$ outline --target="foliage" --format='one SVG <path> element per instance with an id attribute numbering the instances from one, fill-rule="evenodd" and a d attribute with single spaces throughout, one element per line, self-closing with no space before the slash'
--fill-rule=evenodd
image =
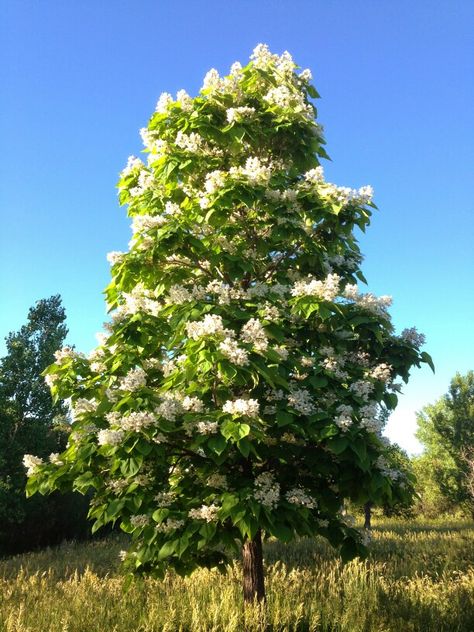
<path id="1" fill-rule="evenodd" d="M 242 612 L 240 584 L 241 566 L 235 562 L 222 574 L 204 569 L 195 572 L 191 578 L 181 578 L 172 571 L 167 572 L 165 582 L 148 579 L 132 585 L 124 592 L 125 579 L 119 575 L 118 555 L 125 542 L 113 539 L 87 544 L 64 543 L 60 548 L 0 561 L 0 628 L 6 632 L 85 632 L 100 632 L 111 630 L 117 632 L 174 631 L 185 630 L 192 632 L 288 631 L 349 632 L 427 632 L 433 630 L 444 632 L 471 632 L 474 628 L 474 530 L 471 522 L 446 520 L 408 523 L 400 520 L 385 520 L 381 525 L 376 518 L 367 560 L 343 565 L 323 538 L 297 540 L 285 546 L 273 540 L 266 544 L 264 553 L 267 564 L 267 607 L 265 612 Z"/>
<path id="2" fill-rule="evenodd" d="M 260 44 L 246 68 L 234 63 L 229 76 L 221 79 L 214 69 L 207 73 L 202 90 L 194 100 L 181 90 L 175 100 L 163 93 L 143 135 L 148 164 L 132 156 L 119 181 L 120 199 L 133 219 L 133 236 L 128 253 L 111 253 L 112 281 L 106 292 L 113 317 L 101 344 L 90 359 L 66 349 L 46 372 L 56 398 L 71 398 L 74 414 L 73 432 L 58 464 L 32 462 L 28 493 L 73 488 L 82 492 L 93 489 L 95 497 L 91 512 L 96 528 L 116 520 L 134 541 L 126 560 L 130 569 L 162 575 L 171 565 L 181 574 L 203 565 L 223 565 L 240 545 L 262 531 L 285 542 L 299 535 L 323 534 L 347 558 L 364 551 L 359 534 L 339 512 L 344 499 L 384 503 L 411 493 L 411 485 L 400 486 L 387 465 L 377 417 L 380 403 L 391 409 L 397 405 L 395 378 L 408 379 L 411 366 L 432 360 L 418 349 L 423 339 L 413 328 L 396 336 L 387 311 L 390 299 L 359 292 L 361 254 L 353 231 L 368 226 L 372 207 L 370 186 L 355 191 L 326 182 L 318 160 L 326 156 L 321 128 L 315 121 L 316 110 L 310 98 L 318 97 L 307 70 L 298 75 L 289 53 L 277 57 Z"/>
<path id="3" fill-rule="evenodd" d="M 432 405 L 426 406 L 417 417 L 418 429 L 417 436 L 426 448 L 418 463 L 418 468 L 423 474 L 427 490 L 444 498 L 444 505 L 462 506 L 474 516 L 474 497 L 472 490 L 471 456 L 474 449 L 474 372 L 470 371 L 464 376 L 458 373 L 451 381 L 449 392 Z"/>
<path id="4" fill-rule="evenodd" d="M 27 323 L 17 332 L 10 333 L 6 339 L 7 355 L 0 360 L 0 552 L 25 549 L 59 541 L 64 537 L 78 534 L 79 507 L 82 508 L 82 528 L 84 528 L 84 502 L 77 498 L 62 497 L 57 494 L 48 499 L 36 498 L 27 502 L 24 490 L 26 482 L 25 470 L 22 461 L 25 452 L 44 456 L 62 451 L 66 445 L 66 434 L 60 430 L 60 425 L 64 420 L 66 410 L 62 402 L 53 403 L 49 389 L 40 373 L 54 360 L 54 352 L 62 346 L 67 330 L 65 323 L 65 312 L 58 295 L 38 301 L 29 311 Z"/>

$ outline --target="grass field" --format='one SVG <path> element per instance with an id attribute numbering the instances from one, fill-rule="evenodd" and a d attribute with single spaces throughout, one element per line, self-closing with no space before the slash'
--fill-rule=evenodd
<path id="1" fill-rule="evenodd" d="M 474 632 L 474 524 L 462 521 L 406 522 L 394 520 L 376 524 L 369 560 L 357 560 L 343 566 L 325 541 L 303 539 L 287 546 L 271 541 L 265 548 L 266 575 L 268 599 L 266 611 L 250 610 L 243 617 L 239 563 L 235 563 L 226 574 L 202 570 L 183 580 L 170 572 L 164 581 L 148 580 L 136 582 L 125 592 L 124 581 L 118 571 L 118 551 L 124 547 L 124 540 L 115 538 L 84 544 L 68 543 L 58 548 L 0 560 L 0 632 L 124 632 L 209 631 L 296 630 L 369 632 Z"/>

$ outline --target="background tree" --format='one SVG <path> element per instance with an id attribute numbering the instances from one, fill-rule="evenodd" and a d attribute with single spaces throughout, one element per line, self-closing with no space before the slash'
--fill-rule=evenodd
<path id="1" fill-rule="evenodd" d="M 420 463 L 426 465 L 441 493 L 450 504 L 461 506 L 474 516 L 474 500 L 470 491 L 470 460 L 465 456 L 470 454 L 474 448 L 474 371 L 469 371 L 466 375 L 456 374 L 451 381 L 448 393 L 432 405 L 426 406 L 417 417 L 418 427 L 417 437 L 425 445 L 425 452 Z"/>
<path id="2" fill-rule="evenodd" d="M 110 254 L 113 278 L 107 292 L 113 320 L 107 326 L 108 334 L 90 359 L 66 349 L 47 372 L 55 397 L 71 397 L 75 419 L 67 448 L 56 465 L 28 456 L 30 493 L 70 488 L 95 491 L 91 513 L 97 527 L 117 520 L 134 541 L 124 563 L 134 571 L 161 574 L 172 565 L 181 574 L 203 565 L 223 565 L 235 551 L 243 550 L 244 600 L 264 599 L 262 539 L 271 535 L 286 542 L 296 535 L 323 534 L 348 557 L 364 551 L 359 532 L 347 523 L 340 510 L 344 497 L 360 503 L 386 501 L 397 485 L 386 463 L 377 412 L 380 401 L 391 409 L 397 404 L 395 378 L 408 379 L 410 367 L 431 359 L 418 351 L 420 337 L 414 329 L 395 335 L 387 309 L 391 299 L 359 292 L 361 254 L 353 230 L 368 226 L 372 207 L 370 187 L 353 190 L 326 182 L 318 159 L 326 156 L 312 98 L 317 97 L 308 69 L 299 74 L 290 54 L 275 55 L 259 44 L 246 68 L 234 63 L 229 76 L 221 78 L 214 69 L 206 75 L 201 93 L 194 99 L 181 90 L 175 99 L 163 93 L 147 128 L 141 131 L 148 157 L 147 164 L 131 156 L 119 182 L 120 196 L 134 222 L 129 252 Z"/>
<path id="3" fill-rule="evenodd" d="M 50 391 L 41 373 L 54 359 L 54 353 L 62 347 L 67 331 L 65 323 L 66 316 L 59 295 L 38 301 L 29 311 L 27 323 L 17 332 L 10 333 L 6 339 L 7 355 L 0 360 L 0 552 L 14 552 L 44 544 L 51 544 L 69 535 L 78 535 L 80 527 L 84 530 L 84 501 L 79 502 L 82 507 L 82 521 L 73 527 L 74 520 L 78 520 L 78 499 L 62 498 L 58 494 L 48 499 L 37 498 L 27 501 L 25 495 L 26 476 L 22 460 L 25 452 L 33 452 L 43 457 L 62 451 L 66 445 L 66 433 L 61 429 L 66 416 L 66 406 L 60 401 L 53 403 Z"/>

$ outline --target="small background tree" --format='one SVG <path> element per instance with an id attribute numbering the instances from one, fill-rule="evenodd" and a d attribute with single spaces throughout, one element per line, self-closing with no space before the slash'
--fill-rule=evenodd
<path id="1" fill-rule="evenodd" d="M 422 341 L 414 329 L 395 335 L 388 312 L 390 299 L 359 292 L 361 254 L 353 230 L 367 227 L 373 206 L 371 187 L 353 190 L 326 182 L 318 160 L 327 156 L 312 99 L 317 97 L 308 69 L 300 73 L 288 52 L 278 57 L 260 44 L 246 67 L 234 63 L 227 78 L 209 70 L 199 96 L 162 94 L 147 128 L 141 130 L 147 162 L 131 157 L 119 181 L 120 197 L 132 219 L 133 235 L 128 253 L 110 253 L 113 279 L 106 293 L 112 316 L 101 346 L 88 358 L 66 349 L 46 374 L 56 397 L 72 397 L 74 428 L 58 465 L 29 457 L 29 494 L 73 487 L 83 492 L 93 488 L 95 498 L 90 513 L 97 527 L 116 520 L 134 539 L 124 562 L 133 571 L 162 575 L 169 566 L 184 574 L 203 564 L 223 566 L 232 554 L 243 550 L 244 600 L 264 599 L 262 539 L 271 535 L 286 542 L 298 535 L 323 534 L 348 558 L 364 551 L 360 535 L 340 511 L 343 500 L 385 502 L 397 485 L 388 467 L 377 415 L 379 402 L 392 409 L 397 404 L 395 378 L 408 379 L 410 366 L 431 360 L 417 349 Z M 409 484 L 399 492 L 410 494 Z"/>
<path id="2" fill-rule="evenodd" d="M 424 483 L 422 491 L 425 504 L 436 504 L 441 511 L 458 507 L 462 508 L 474 517 L 474 497 L 472 493 L 472 456 L 474 449 L 474 371 L 469 371 L 466 375 L 456 374 L 452 380 L 447 394 L 431 405 L 426 406 L 417 416 L 418 428 L 417 437 L 424 444 L 425 452 L 417 461 L 416 469 L 419 473 L 420 481 Z"/>
<path id="3" fill-rule="evenodd" d="M 29 310 L 27 323 L 17 332 L 10 333 L 6 339 L 7 355 L 0 360 L 0 554 L 17 552 L 38 546 L 55 543 L 66 537 L 76 537 L 86 532 L 86 505 L 80 497 L 54 495 L 48 499 L 37 497 L 27 502 L 24 492 L 26 477 L 22 459 L 26 452 L 46 457 L 51 453 L 59 453 L 66 447 L 67 434 L 64 430 L 67 410 L 63 402 L 53 403 L 49 389 L 40 373 L 54 360 L 54 353 L 62 347 L 67 331 L 65 323 L 66 315 L 59 296 L 54 296 L 39 301 Z"/>

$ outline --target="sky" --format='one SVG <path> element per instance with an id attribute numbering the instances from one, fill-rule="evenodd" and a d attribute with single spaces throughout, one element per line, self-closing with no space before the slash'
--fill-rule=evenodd
<path id="1" fill-rule="evenodd" d="M 146 124 L 160 94 L 185 88 L 192 96 L 198 92 L 205 74 L 213 66 L 224 75 L 235 60 L 246 63 L 254 47 L 263 41 L 278 55 L 287 49 L 301 67 L 310 67 L 322 98 L 318 103 L 318 120 L 324 127 L 330 161 L 324 165 L 327 180 L 352 188 L 372 184 L 378 209 L 366 234 L 360 236 L 364 272 L 373 293 L 393 295 L 392 318 L 397 331 L 414 325 L 428 337 L 425 348 L 434 358 L 436 373 L 427 368 L 415 369 L 387 429 L 388 436 L 410 452 L 418 452 L 415 413 L 447 391 L 452 375 L 474 369 L 474 232 L 473 203 L 474 1 L 453 0 L 290 0 L 189 1 L 113 0 L 1 0 L 0 49 L 0 136 L 3 149 L 0 153 L 0 297 L 0 339 L 24 324 L 29 307 L 39 299 L 60 293 L 67 312 L 68 341 L 84 352 L 90 351 L 106 317 L 103 290 L 111 277 L 106 252 L 126 249 L 131 232 L 125 209 L 118 206 L 115 184 L 128 156 L 142 151 L 138 130 Z"/>

